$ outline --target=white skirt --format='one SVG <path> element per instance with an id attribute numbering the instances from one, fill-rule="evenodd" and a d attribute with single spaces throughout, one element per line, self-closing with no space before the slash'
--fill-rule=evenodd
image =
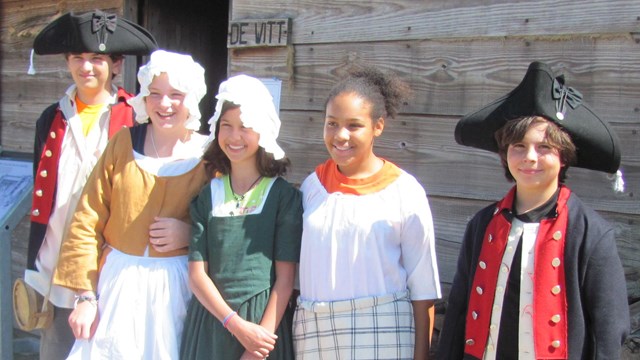
<path id="1" fill-rule="evenodd" d="M 98 306 L 100 317 L 96 333 L 90 341 L 77 339 L 67 359 L 179 359 L 179 349 L 186 311 L 191 294 L 188 284 L 187 255 L 165 258 L 140 257 L 128 255 L 111 248 L 99 277 L 98 291 L 99 299 Z"/>

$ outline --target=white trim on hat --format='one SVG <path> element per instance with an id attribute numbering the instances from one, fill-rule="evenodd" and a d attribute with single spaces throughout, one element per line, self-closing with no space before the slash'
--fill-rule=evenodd
<path id="1" fill-rule="evenodd" d="M 206 142 L 208 144 L 215 139 L 215 130 L 216 124 L 222 114 L 223 103 L 227 101 L 239 106 L 241 112 L 240 117 L 243 124 L 246 128 L 251 128 L 260 135 L 258 144 L 267 152 L 273 154 L 275 160 L 279 160 L 285 157 L 285 152 L 277 143 L 281 122 L 274 105 L 272 97 L 265 85 L 259 79 L 246 75 L 238 75 L 228 79 L 220 85 L 218 94 L 216 96 L 217 101 L 214 114 L 209 121 L 211 134 Z"/>
<path id="2" fill-rule="evenodd" d="M 200 129 L 200 122 L 201 114 L 198 105 L 206 93 L 206 86 L 204 74 L 205 70 L 201 65 L 196 62 L 188 55 L 170 52 L 163 50 L 157 50 L 151 54 L 150 61 L 139 69 L 138 74 L 138 80 L 140 84 L 140 93 L 127 101 L 133 107 L 136 114 L 136 121 L 141 124 L 149 122 L 149 116 L 146 112 L 144 98 L 150 94 L 149 90 L 149 86 L 155 77 L 163 73 L 167 74 L 171 85 L 178 90 L 185 93 L 184 104 L 189 111 L 189 116 L 185 124 L 185 128 L 196 131 Z"/>
<path id="3" fill-rule="evenodd" d="M 36 73 L 34 62 L 34 56 L 35 52 L 33 48 L 32 47 L 30 54 L 30 58 L 29 67 L 27 71 L 27 74 L 30 75 L 35 75 Z"/>

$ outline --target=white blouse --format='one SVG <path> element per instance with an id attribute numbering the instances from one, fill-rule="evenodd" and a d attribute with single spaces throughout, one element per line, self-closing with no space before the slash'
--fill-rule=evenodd
<path id="1" fill-rule="evenodd" d="M 413 176 L 403 171 L 398 179 L 382 190 L 372 194 L 360 195 L 327 192 L 314 172 L 302 183 L 304 214 L 299 274 L 301 299 L 311 301 L 334 301 L 382 295 L 409 290 L 411 300 L 438 299 L 441 295 L 436 257 L 432 217 L 425 191 Z"/>

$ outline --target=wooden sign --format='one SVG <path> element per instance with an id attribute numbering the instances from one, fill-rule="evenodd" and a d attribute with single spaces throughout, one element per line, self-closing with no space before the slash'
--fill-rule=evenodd
<path id="1" fill-rule="evenodd" d="M 267 47 L 275 47 L 286 46 L 290 44 L 291 18 L 285 19 L 270 19 L 262 20 L 252 19 L 231 21 L 229 25 L 228 42 L 227 44 L 228 48 Z"/>

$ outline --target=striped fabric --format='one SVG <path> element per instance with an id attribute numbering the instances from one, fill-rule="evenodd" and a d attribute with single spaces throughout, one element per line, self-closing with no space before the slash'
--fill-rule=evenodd
<path id="1" fill-rule="evenodd" d="M 415 334 L 412 306 L 407 291 L 383 296 L 331 302 L 315 302 L 299 300 L 294 319 L 294 347 L 297 359 L 320 359 L 324 360 L 343 359 L 413 359 Z"/>

